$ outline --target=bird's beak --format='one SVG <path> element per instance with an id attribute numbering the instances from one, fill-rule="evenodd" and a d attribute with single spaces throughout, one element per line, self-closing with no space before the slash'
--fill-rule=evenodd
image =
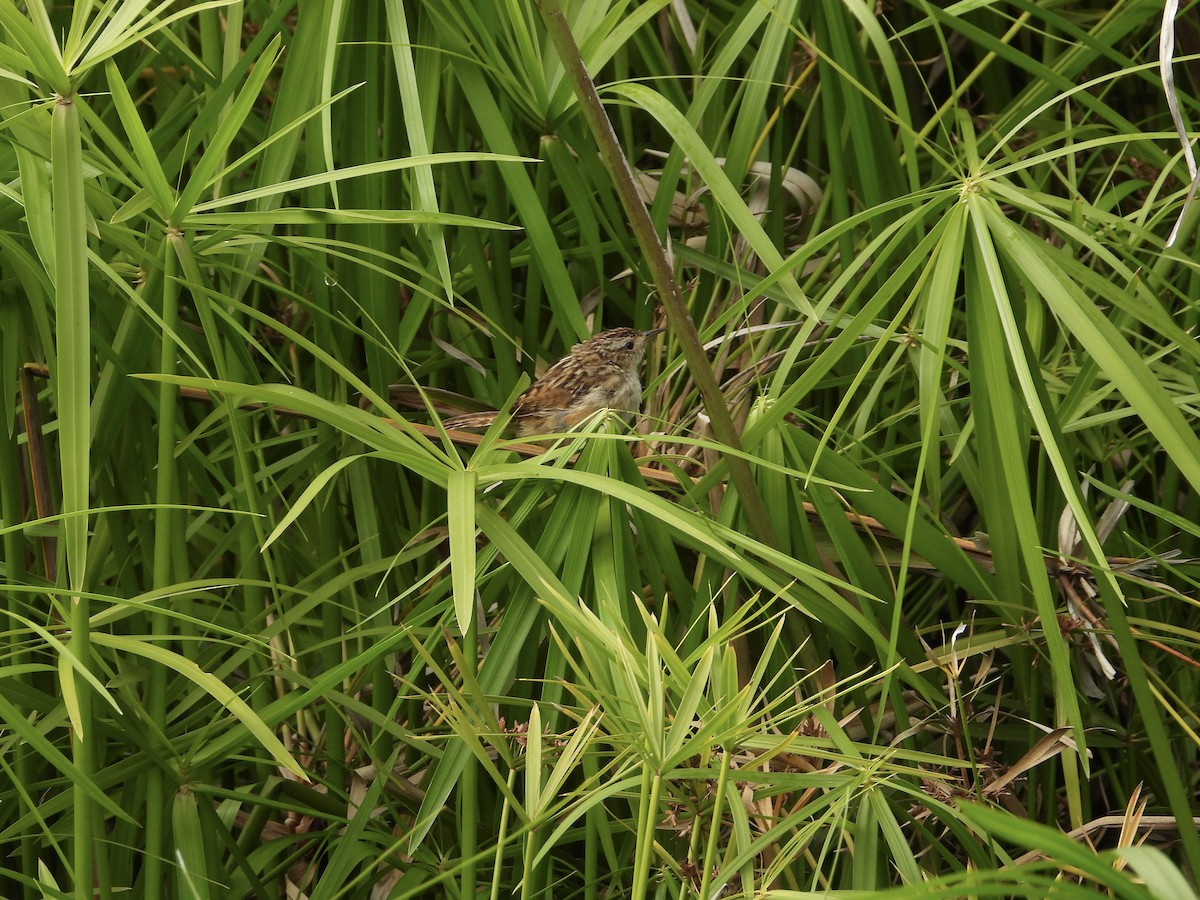
<path id="1" fill-rule="evenodd" d="M 661 327 L 642 331 L 641 334 L 642 336 L 648 339 L 653 337 L 658 334 L 666 331 L 667 330 Z"/>

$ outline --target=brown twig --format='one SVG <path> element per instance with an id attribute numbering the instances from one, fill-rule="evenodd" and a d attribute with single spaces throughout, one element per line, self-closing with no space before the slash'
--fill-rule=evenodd
<path id="1" fill-rule="evenodd" d="M 599 154 L 610 175 L 640 249 L 645 258 L 674 335 L 678 340 L 690 373 L 699 390 L 715 436 L 719 442 L 735 450 L 740 449 L 740 439 L 731 413 L 681 293 L 670 262 L 643 201 L 629 163 L 621 148 L 558 0 L 536 0 L 548 33 L 568 74 L 580 103 L 580 109 L 597 144 Z M 748 463 L 738 455 L 730 454 L 725 459 L 752 532 L 764 544 L 775 546 L 770 519 Z"/>

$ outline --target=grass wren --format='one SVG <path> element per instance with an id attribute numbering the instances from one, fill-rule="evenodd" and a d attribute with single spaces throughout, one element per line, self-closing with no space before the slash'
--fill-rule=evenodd
<path id="1" fill-rule="evenodd" d="M 551 366 L 541 377 L 518 397 L 512 409 L 518 435 L 523 436 L 567 431 L 599 410 L 609 408 L 631 415 L 640 409 L 642 389 L 638 370 L 649 340 L 666 329 L 658 328 L 643 331 L 622 327 L 602 332 L 572 347 L 570 353 Z M 490 411 L 457 416 L 444 420 L 445 427 L 453 429 L 482 429 L 491 425 L 499 414 Z"/>

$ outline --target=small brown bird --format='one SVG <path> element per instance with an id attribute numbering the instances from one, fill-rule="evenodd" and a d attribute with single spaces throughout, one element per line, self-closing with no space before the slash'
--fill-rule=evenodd
<path id="1" fill-rule="evenodd" d="M 519 396 L 514 405 L 513 416 L 519 436 L 564 432 L 604 407 L 632 414 L 640 409 L 642 389 L 638 370 L 649 340 L 666 329 L 658 328 L 642 331 L 621 327 L 602 332 L 572 347 L 570 354 L 554 364 L 533 384 Z M 499 414 L 490 411 L 457 416 L 444 420 L 445 427 L 452 429 L 482 429 L 491 425 Z"/>

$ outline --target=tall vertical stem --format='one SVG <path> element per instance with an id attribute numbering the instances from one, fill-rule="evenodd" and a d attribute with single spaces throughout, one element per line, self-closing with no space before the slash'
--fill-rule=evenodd
<path id="1" fill-rule="evenodd" d="M 173 580 L 172 561 L 176 542 L 184 538 L 177 533 L 179 513 L 170 507 L 178 501 L 178 484 L 174 459 L 178 393 L 174 384 L 160 382 L 158 394 L 158 420 L 155 498 L 160 507 L 155 513 L 154 534 L 153 583 L 156 588 L 167 587 Z M 167 856 L 164 839 L 167 827 L 167 786 L 165 774 L 158 768 L 152 768 L 148 774 L 145 823 L 146 844 L 143 859 L 142 881 L 148 891 L 152 886 L 164 883 L 163 861 Z M 160 346 L 159 373 L 166 376 L 174 375 L 177 369 L 176 329 L 178 325 L 179 286 L 176 279 L 177 259 L 175 243 L 179 238 L 179 232 L 171 228 L 162 245 L 162 334 Z M 158 666 L 151 671 L 147 692 L 147 713 L 152 722 L 166 722 L 168 681 L 166 668 Z M 154 614 L 150 629 L 157 638 L 165 638 L 170 632 L 169 618 Z"/>
<path id="2" fill-rule="evenodd" d="M 90 664 L 90 604 L 84 592 L 87 557 L 90 468 L 90 389 L 92 364 L 84 180 L 79 115 L 74 94 L 57 94 L 52 117 L 51 155 L 53 218 L 55 241 L 54 279 L 57 348 L 53 373 L 59 428 L 63 526 L 68 584 L 72 594 L 68 618 L 70 651 L 80 666 Z M 83 778 L 92 778 L 95 769 L 91 690 L 65 662 L 60 668 L 64 694 L 71 712 L 73 760 Z M 86 790 L 76 785 L 73 800 L 74 817 L 73 850 L 75 896 L 91 898 L 95 864 L 94 832 L 96 809 Z"/>

